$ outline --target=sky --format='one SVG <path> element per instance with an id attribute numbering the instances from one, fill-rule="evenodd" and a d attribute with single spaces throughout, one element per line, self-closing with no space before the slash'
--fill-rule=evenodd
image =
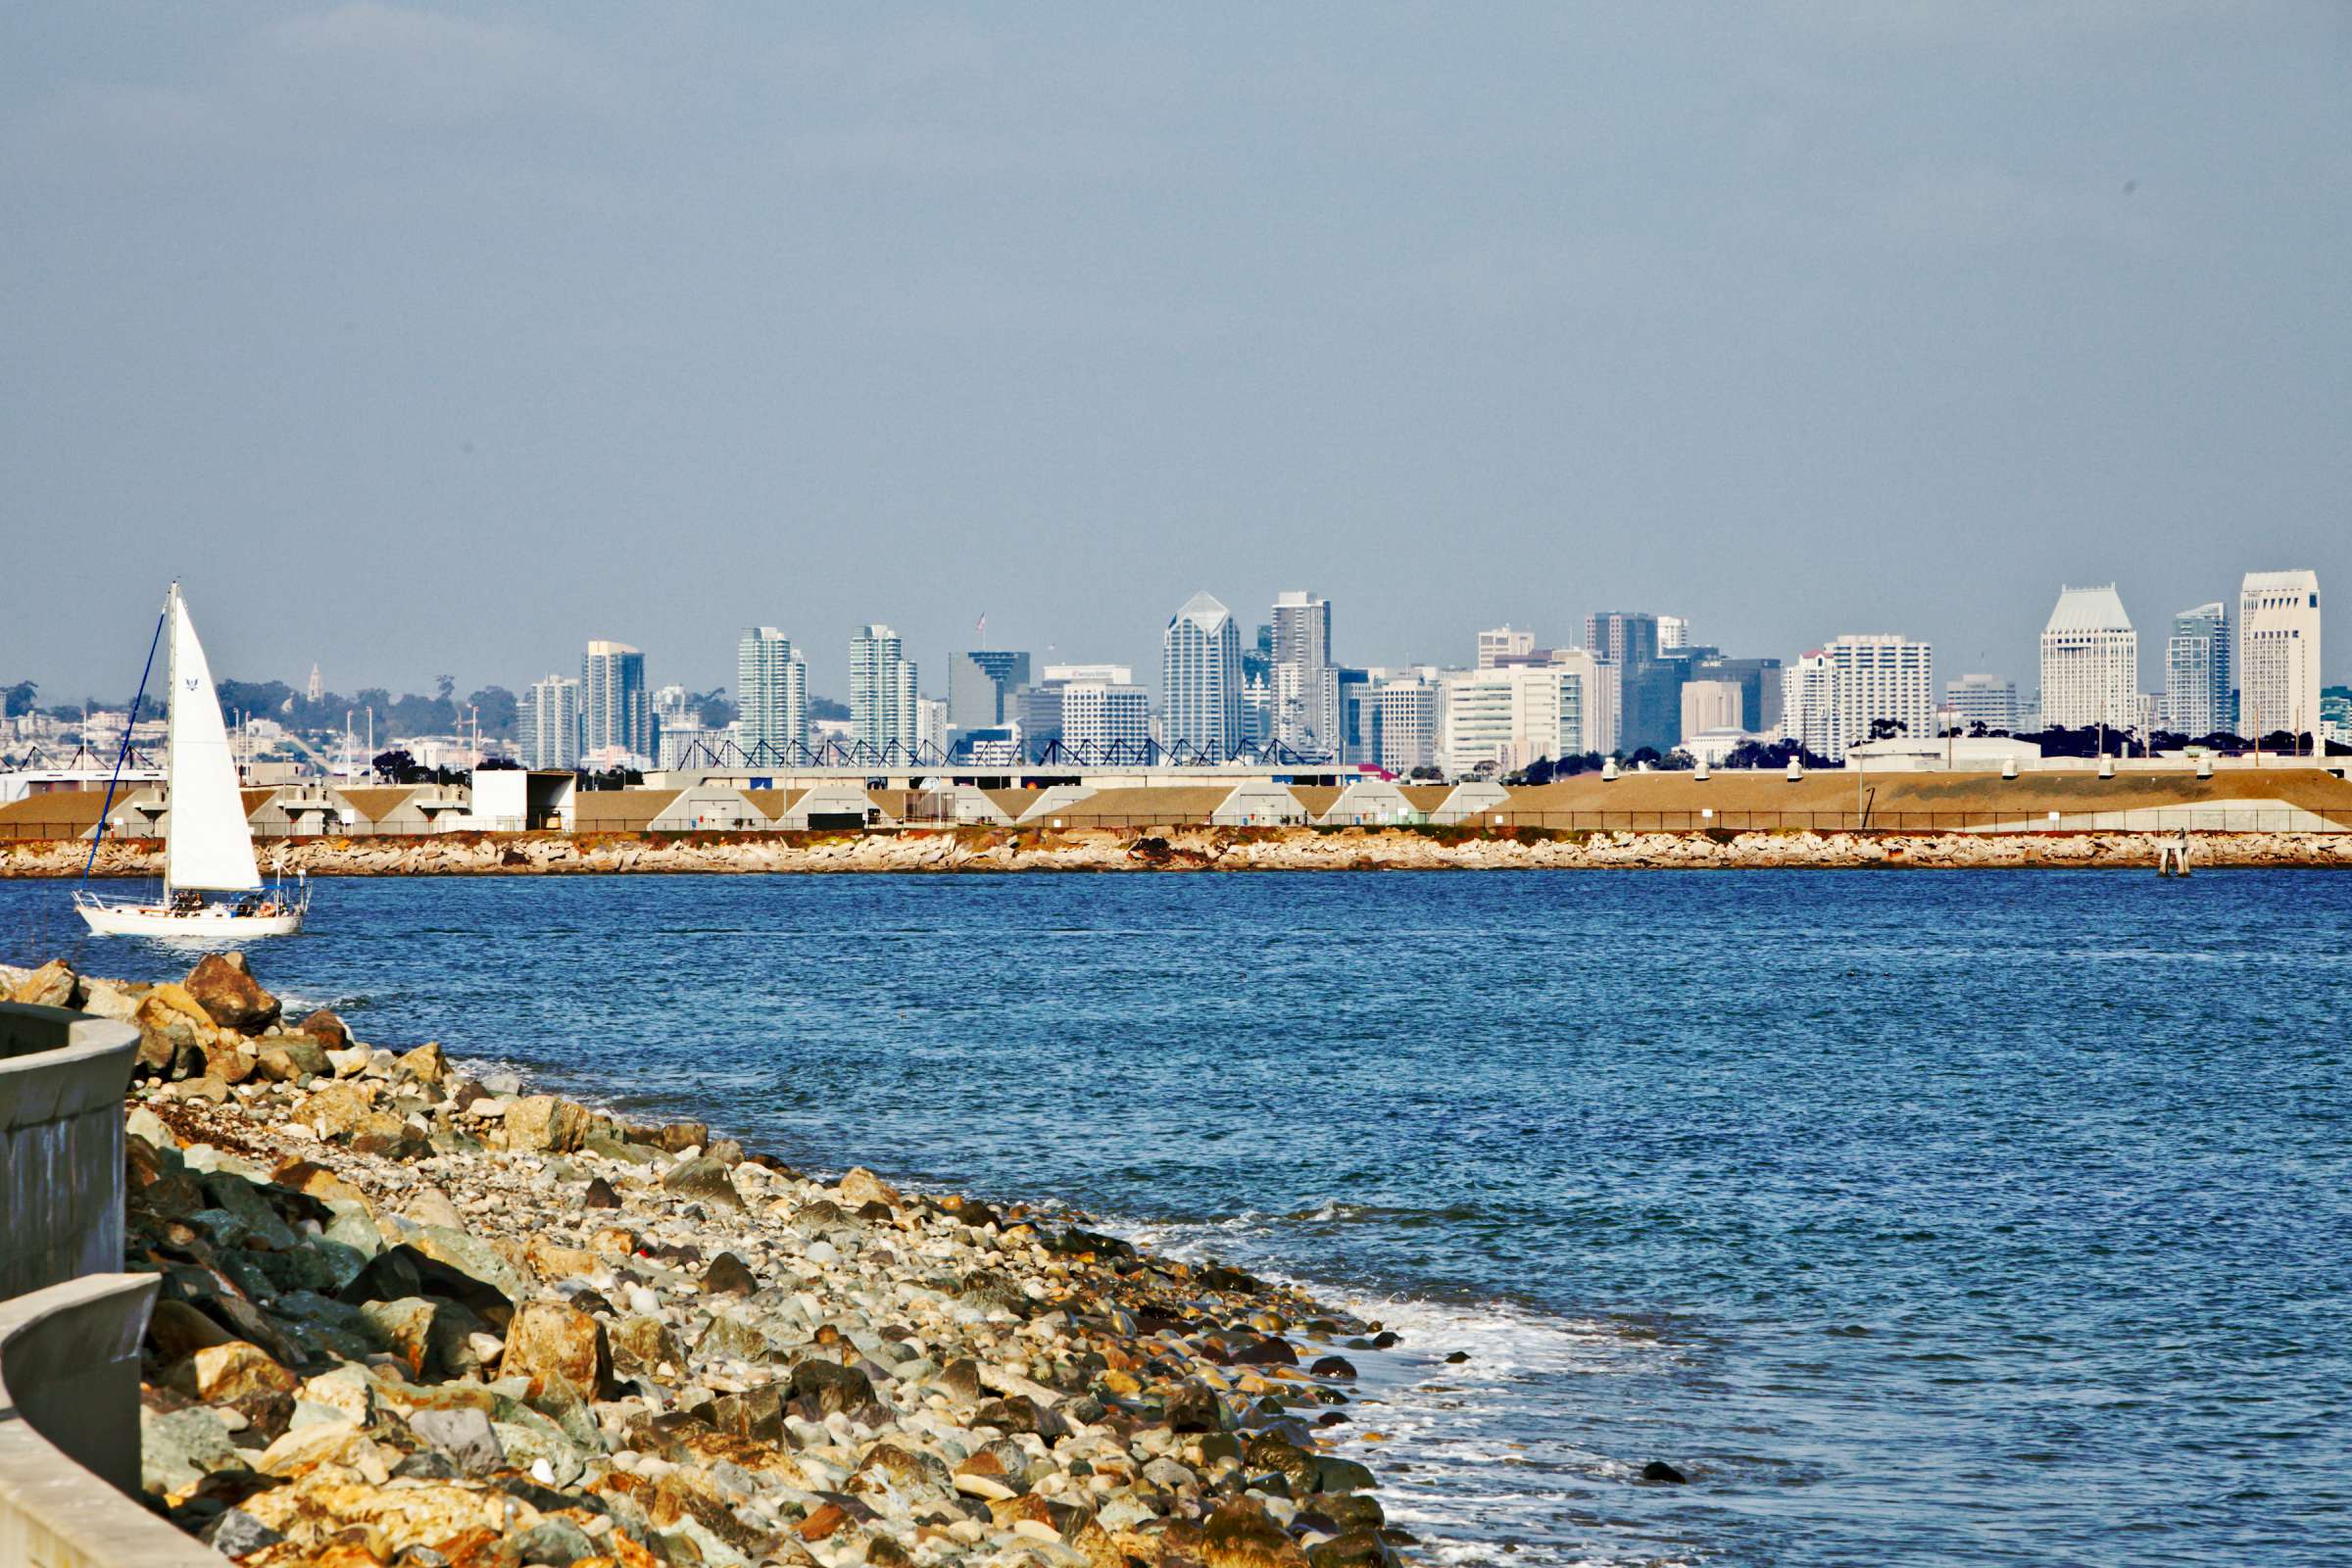
<path id="1" fill-rule="evenodd" d="M 857 625 L 895 624 L 934 692 L 984 613 L 987 644 L 1157 670 L 1160 628 L 1202 587 L 1253 625 L 1281 588 L 1328 593 L 1347 663 L 1470 662 L 1477 629 L 1508 621 L 1566 645 L 1594 608 L 1675 612 L 1730 654 L 1793 656 L 1846 630 L 1932 639 L 1940 679 L 1986 667 L 2034 685 L 2034 639 L 2062 583 L 2118 582 L 2156 686 L 2166 618 L 2263 568 L 2306 566 L 2352 592 L 2352 8 L 2331 0 L 1336 6 L 322 5 L 83 1 L 0 7 L 0 683 L 34 677 L 53 700 L 129 691 L 168 577 L 181 576 L 220 675 L 423 690 L 574 673 L 589 636 L 642 646 L 655 684 L 729 685 L 741 627 L 773 623 L 806 648 L 814 691 L 840 694 Z M 2352 676 L 2352 620 L 2336 619 L 2326 674 Z"/>

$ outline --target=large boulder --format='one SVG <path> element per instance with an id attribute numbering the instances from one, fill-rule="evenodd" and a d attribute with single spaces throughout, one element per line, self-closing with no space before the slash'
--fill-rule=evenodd
<path id="1" fill-rule="evenodd" d="M 331 1071 L 326 1050 L 314 1040 L 299 1035 L 279 1036 L 257 1054 L 257 1068 L 263 1077 L 276 1081 L 295 1081 L 305 1076 L 321 1077 Z"/>
<path id="2" fill-rule="evenodd" d="M 666 1190 L 684 1197 L 737 1209 L 745 1206 L 740 1191 L 735 1187 L 728 1166 L 707 1155 L 679 1162 L 662 1176 L 662 1185 Z"/>
<path id="3" fill-rule="evenodd" d="M 9 1000 L 19 1004 L 65 1007 L 72 1005 L 77 979 L 74 971 L 62 960 L 52 959 L 24 977 L 14 988 Z"/>
<path id="4" fill-rule="evenodd" d="M 611 1384 L 612 1359 L 605 1330 L 595 1318 L 558 1302 L 534 1301 L 517 1308 L 509 1329 L 499 1370 L 503 1377 L 527 1376 L 534 1398 L 544 1393 L 554 1377 L 560 1377 L 585 1396 L 595 1397 Z"/>
<path id="5" fill-rule="evenodd" d="M 133 1018 L 142 1035 L 135 1062 L 139 1071 L 152 1075 L 165 1075 L 200 1068 L 205 1051 L 219 1042 L 220 1028 L 184 986 L 169 983 L 153 987 L 140 1002 Z"/>
<path id="6" fill-rule="evenodd" d="M 183 986 L 219 1026 L 246 1034 L 257 1034 L 280 1018 L 280 1003 L 254 980 L 242 953 L 207 955 L 188 974 Z"/>
<path id="7" fill-rule="evenodd" d="M 351 1040 L 348 1028 L 335 1012 L 322 1008 L 314 1011 L 295 1026 L 296 1030 L 327 1049 L 341 1050 L 349 1047 Z"/>
<path id="8" fill-rule="evenodd" d="M 1200 1559 L 1206 1568 L 1306 1568 L 1306 1555 L 1255 1500 L 1238 1496 L 1220 1504 L 1201 1525 Z"/>
<path id="9" fill-rule="evenodd" d="M 578 1104 L 553 1096 L 532 1096 L 513 1102 L 506 1107 L 504 1123 L 508 1147 L 513 1150 L 565 1152 L 577 1150 L 589 1127 L 589 1113 Z"/>

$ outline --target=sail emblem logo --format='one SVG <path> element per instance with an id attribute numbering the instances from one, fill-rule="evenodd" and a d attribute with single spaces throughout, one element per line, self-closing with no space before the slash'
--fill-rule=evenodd
<path id="1" fill-rule="evenodd" d="M 200 678 L 195 676 L 185 677 L 183 683 L 186 689 L 192 692 L 198 689 Z"/>

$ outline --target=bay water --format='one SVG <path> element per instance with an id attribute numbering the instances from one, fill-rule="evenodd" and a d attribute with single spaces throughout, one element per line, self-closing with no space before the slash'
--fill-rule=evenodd
<path id="1" fill-rule="evenodd" d="M 309 932 L 251 950 L 258 976 L 301 1005 L 335 1005 L 364 1039 L 422 1042 L 639 1116 L 695 1117 L 813 1170 L 862 1163 L 916 1186 L 1079 1205 L 1160 1245 L 1306 1282 L 1401 1333 L 1396 1352 L 1367 1356 L 1344 1447 L 1382 1469 L 1385 1502 L 1434 1561 L 1473 1563 L 2352 1563 L 2352 878 L 2325 873 L 1901 872 L 904 876 L 322 880 Z M 89 972 L 157 979 L 185 970 L 187 955 L 80 933 L 61 883 L 0 882 L 0 948 L 15 962 L 66 953 Z M 1684 1471 L 1688 1486 L 1641 1483 L 1653 1458 Z"/>

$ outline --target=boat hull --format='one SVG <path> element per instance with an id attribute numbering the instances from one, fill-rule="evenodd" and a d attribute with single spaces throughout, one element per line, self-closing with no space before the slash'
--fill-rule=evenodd
<path id="1" fill-rule="evenodd" d="M 216 906 L 190 912 L 175 912 L 153 906 L 142 906 L 85 902 L 76 906 L 93 933 L 212 944 L 293 934 L 299 930 L 304 912 L 299 908 L 270 914 L 241 915 Z"/>

